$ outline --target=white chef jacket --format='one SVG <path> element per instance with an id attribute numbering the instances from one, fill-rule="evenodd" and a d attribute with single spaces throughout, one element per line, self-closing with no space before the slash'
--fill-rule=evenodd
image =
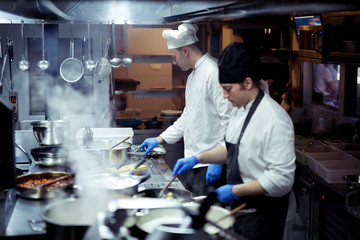
<path id="1" fill-rule="evenodd" d="M 224 139 L 231 112 L 233 108 L 231 103 L 223 97 L 223 90 L 218 79 L 218 68 L 216 60 L 207 53 L 195 63 L 195 68 L 188 77 L 185 92 L 185 107 L 181 116 L 169 127 L 160 135 L 167 143 L 172 144 L 176 142 L 183 137 L 184 139 L 184 156 L 187 157 L 209 150 L 220 144 L 225 147 Z M 204 164 L 198 164 L 194 167 L 208 166 Z"/>
<path id="2" fill-rule="evenodd" d="M 238 163 L 241 176 L 244 183 L 257 179 L 262 187 L 268 192 L 267 196 L 278 197 L 283 196 L 291 191 L 293 185 L 296 165 L 295 164 L 294 135 L 294 131 L 292 122 L 286 111 L 275 101 L 267 94 L 265 94 L 253 115 L 245 131 L 239 147 Z M 247 114 L 254 101 L 252 101 L 243 108 L 236 108 L 232 111 L 230 120 L 226 135 L 226 141 L 233 144 L 237 143 L 238 138 Z"/>

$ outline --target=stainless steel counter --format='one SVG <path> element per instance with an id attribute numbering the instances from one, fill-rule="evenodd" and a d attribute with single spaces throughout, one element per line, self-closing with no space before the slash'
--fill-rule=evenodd
<path id="1" fill-rule="evenodd" d="M 8 208 L 8 216 L 5 217 L 9 219 L 5 232 L 5 237 L 28 238 L 36 237 L 36 239 L 46 238 L 46 231 L 41 231 L 37 232 L 32 229 L 29 224 L 30 219 L 40 220 L 45 207 L 52 201 L 50 200 L 37 200 L 27 199 L 17 196 L 14 189 L 10 189 L 6 202 L 10 205 Z M 139 185 L 138 190 L 140 191 L 145 189 L 160 188 L 164 186 L 170 180 L 172 172 L 166 163 L 164 159 L 159 159 L 155 160 L 147 160 L 148 171 L 152 177 L 145 182 Z M 53 170 L 64 171 L 64 167 L 59 167 L 55 169 L 46 167 L 40 167 L 34 163 L 29 167 L 29 173 Z M 184 185 L 177 179 L 171 184 L 171 187 L 184 189 Z"/>

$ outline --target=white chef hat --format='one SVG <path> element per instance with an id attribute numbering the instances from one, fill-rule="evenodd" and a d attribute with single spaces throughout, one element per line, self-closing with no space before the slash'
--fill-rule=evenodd
<path id="1" fill-rule="evenodd" d="M 179 48 L 185 46 L 187 46 L 196 42 L 199 40 L 196 35 L 197 29 L 198 31 L 198 26 L 194 24 L 191 24 L 185 23 L 178 26 L 178 30 L 164 30 L 162 34 L 162 35 L 167 41 L 167 43 L 168 49 L 172 49 Z"/>

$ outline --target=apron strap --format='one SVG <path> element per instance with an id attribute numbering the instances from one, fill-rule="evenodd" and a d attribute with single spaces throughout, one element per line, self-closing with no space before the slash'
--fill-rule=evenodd
<path id="1" fill-rule="evenodd" d="M 226 141 L 227 150 L 228 148 L 227 165 L 227 182 L 230 184 L 238 184 L 243 183 L 243 181 L 240 174 L 238 160 L 239 146 L 247 126 L 251 118 L 258 106 L 264 95 L 264 92 L 260 89 L 258 94 L 247 115 L 238 139 L 237 144 L 231 144 L 227 142 Z"/>

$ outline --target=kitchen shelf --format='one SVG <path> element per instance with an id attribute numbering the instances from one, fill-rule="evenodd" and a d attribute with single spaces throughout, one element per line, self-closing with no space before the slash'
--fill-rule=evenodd
<path id="1" fill-rule="evenodd" d="M 184 97 L 185 91 L 185 89 L 183 88 L 165 89 L 153 88 L 155 89 L 148 88 L 150 89 L 144 89 L 129 91 L 116 90 L 115 93 L 116 94 L 121 94 L 128 93 L 133 94 L 134 98 L 146 98 L 157 97 L 155 98 L 162 97 Z"/>

